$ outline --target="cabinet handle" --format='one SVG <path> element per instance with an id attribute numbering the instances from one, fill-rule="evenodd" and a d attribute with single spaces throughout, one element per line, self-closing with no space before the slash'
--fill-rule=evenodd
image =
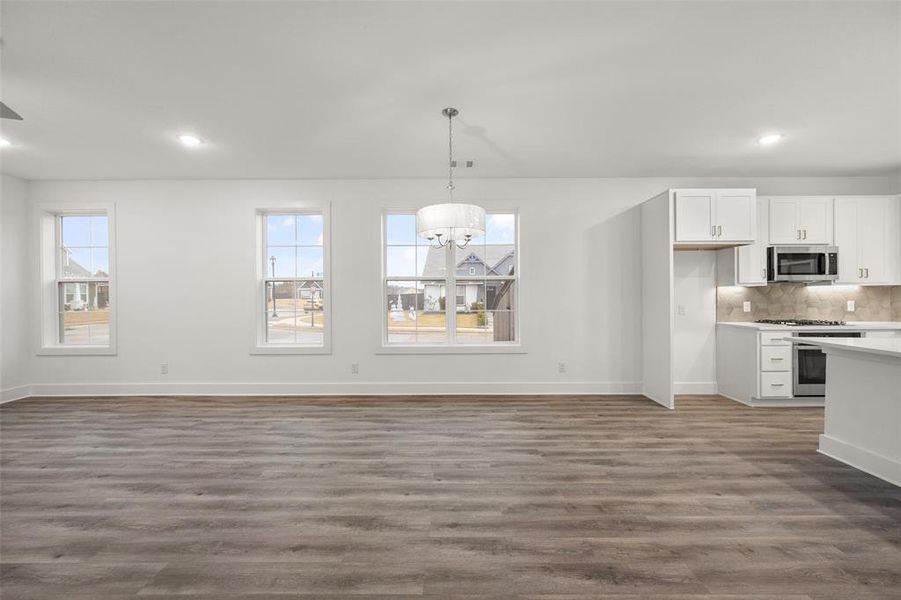
<path id="1" fill-rule="evenodd" d="M 783 361 L 784 359 L 785 358 L 777 357 L 773 357 L 769 360 L 774 361 Z"/>
<path id="2" fill-rule="evenodd" d="M 864 268 L 864 278 L 869 278 L 869 272 L 868 268 Z"/>
<path id="3" fill-rule="evenodd" d="M 774 383 L 770 385 L 773 387 L 782 387 L 786 384 L 780 383 Z"/>
<path id="4" fill-rule="evenodd" d="M 717 237 L 721 237 L 722 235 L 722 226 L 717 226 Z"/>
<path id="5" fill-rule="evenodd" d="M 802 230 L 803 234 L 803 238 L 801 238 L 806 240 L 807 236 L 807 232 L 806 229 L 804 229 Z"/>
<path id="6" fill-rule="evenodd" d="M 764 267 L 761 272 L 763 280 L 764 279 L 766 279 L 767 275 L 767 271 Z"/>
<path id="7" fill-rule="evenodd" d="M 717 226 L 713 225 L 711 227 L 711 237 L 716 237 L 716 227 Z"/>
<path id="8" fill-rule="evenodd" d="M 862 279 L 864 277 L 863 273 L 863 269 L 861 268 L 858 269 L 859 273 L 859 279 Z"/>
<path id="9" fill-rule="evenodd" d="M 801 229 L 797 230 L 797 239 L 800 240 L 801 238 Z"/>

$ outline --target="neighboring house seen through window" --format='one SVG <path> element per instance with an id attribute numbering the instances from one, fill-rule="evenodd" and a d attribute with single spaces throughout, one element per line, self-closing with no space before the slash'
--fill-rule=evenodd
<path id="1" fill-rule="evenodd" d="M 511 212 L 489 212 L 486 218 L 486 234 L 461 249 L 452 244 L 439 248 L 417 236 L 416 217 L 414 212 L 387 212 L 384 218 L 384 254 L 385 342 L 389 345 L 493 345 L 518 342 L 516 323 L 517 248 L 516 215 Z"/>

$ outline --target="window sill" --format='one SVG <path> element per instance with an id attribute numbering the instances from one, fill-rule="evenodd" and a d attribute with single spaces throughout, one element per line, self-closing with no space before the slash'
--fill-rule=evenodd
<path id="1" fill-rule="evenodd" d="M 288 345 L 282 346 L 269 345 L 265 346 L 255 346 L 251 348 L 250 355 L 324 355 L 331 354 L 330 348 L 324 346 L 320 347 L 308 346 L 292 346 Z"/>
<path id="2" fill-rule="evenodd" d="M 81 356 L 112 356 L 117 355 L 116 347 L 104 346 L 46 346 L 40 348 L 36 353 L 40 356 L 66 356 L 70 355 Z"/>
<path id="3" fill-rule="evenodd" d="M 433 346 L 425 345 L 383 345 L 377 348 L 375 353 L 386 355 L 415 355 L 419 354 L 428 355 L 473 355 L 504 354 L 511 355 L 528 353 L 526 348 L 519 344 L 505 344 L 503 345 L 461 345 L 455 346 L 437 345 Z"/>

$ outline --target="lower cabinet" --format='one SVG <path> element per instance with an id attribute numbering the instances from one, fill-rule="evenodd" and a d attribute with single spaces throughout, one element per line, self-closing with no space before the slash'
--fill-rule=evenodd
<path id="1" fill-rule="evenodd" d="M 792 396 L 792 371 L 786 372 L 762 372 L 760 376 L 760 397 L 765 398 L 788 398 Z"/>
<path id="2" fill-rule="evenodd" d="M 793 395 L 794 377 L 793 348 L 791 341 L 784 339 L 800 331 L 796 327 L 777 330 L 767 327 L 763 330 L 752 325 L 732 323 L 717 323 L 716 328 L 716 364 L 717 390 L 719 394 L 750 406 L 823 406 L 822 398 L 815 397 L 797 397 Z M 886 329 L 845 329 L 845 331 L 859 331 L 867 337 L 901 338 L 901 328 L 894 326 Z M 818 331 L 813 328 L 805 331 Z"/>
<path id="3" fill-rule="evenodd" d="M 760 398 L 786 398 L 792 396 L 792 346 L 781 338 L 789 332 L 781 332 L 775 335 L 769 332 L 761 332 L 759 336 L 760 342 Z"/>

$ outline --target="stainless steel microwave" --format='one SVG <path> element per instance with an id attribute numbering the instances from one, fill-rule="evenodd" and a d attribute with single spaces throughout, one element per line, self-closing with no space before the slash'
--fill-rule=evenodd
<path id="1" fill-rule="evenodd" d="M 767 250 L 767 273 L 769 282 L 826 282 L 838 280 L 838 248 L 834 246 L 816 245 L 814 246 L 770 246 Z"/>

